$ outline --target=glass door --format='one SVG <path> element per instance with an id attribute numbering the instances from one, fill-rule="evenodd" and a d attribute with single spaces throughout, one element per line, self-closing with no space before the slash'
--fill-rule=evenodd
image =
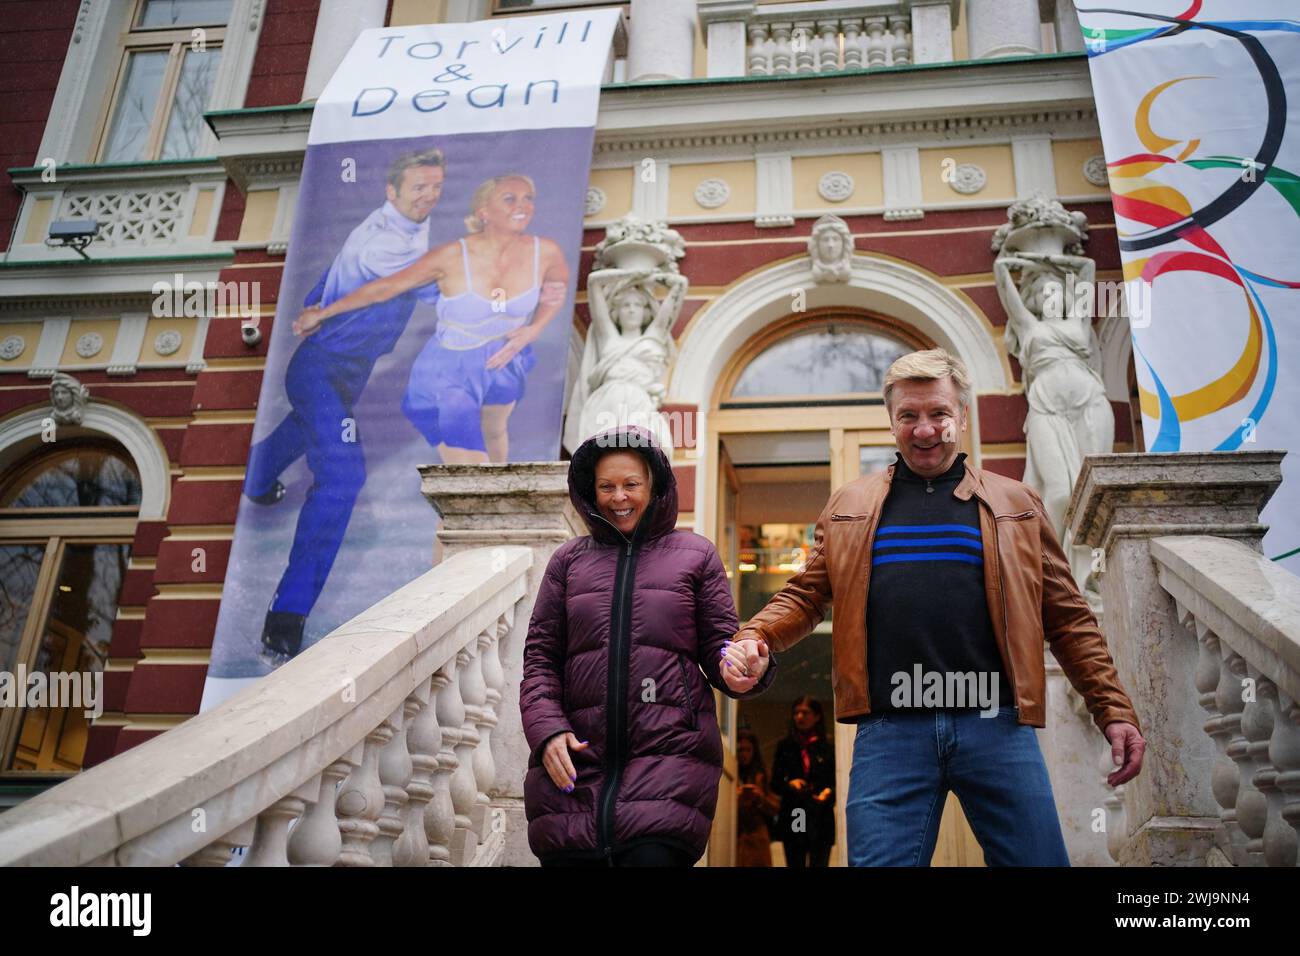
<path id="1" fill-rule="evenodd" d="M 714 690 L 723 750 L 723 771 L 708 851 L 706 858 L 710 866 L 733 866 L 735 862 L 737 770 L 735 754 L 735 734 L 737 701 Z M 714 540 L 730 582 L 733 600 L 739 605 L 737 510 L 739 481 L 725 446 L 719 441 L 717 504 Z"/>

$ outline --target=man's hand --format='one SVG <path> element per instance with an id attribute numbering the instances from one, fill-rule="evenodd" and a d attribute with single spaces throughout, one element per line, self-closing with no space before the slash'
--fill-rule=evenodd
<path id="1" fill-rule="evenodd" d="M 562 732 L 553 736 L 545 745 L 542 762 L 550 777 L 557 787 L 567 793 L 573 791 L 577 778 L 577 774 L 569 754 L 569 750 L 578 751 L 587 749 L 589 743 L 579 741 L 572 732 Z"/>
<path id="2" fill-rule="evenodd" d="M 768 648 L 765 641 L 752 639 L 745 639 L 738 641 L 728 641 L 722 649 L 721 671 L 725 682 L 732 691 L 742 694 L 752 690 L 763 676 L 769 664 Z"/>
<path id="3" fill-rule="evenodd" d="M 566 299 L 567 283 L 556 281 L 548 281 L 542 283 L 541 291 L 538 305 L 560 307 Z"/>
<path id="4" fill-rule="evenodd" d="M 1146 743 L 1140 732 L 1134 725 L 1123 722 L 1114 722 L 1105 727 L 1103 733 L 1111 743 L 1113 763 L 1120 768 L 1108 775 L 1107 781 L 1110 786 L 1115 787 L 1137 776 L 1141 769 Z"/>
<path id="5" fill-rule="evenodd" d="M 520 351 L 536 339 L 538 333 L 536 327 L 529 325 L 524 325 L 505 334 L 506 344 L 491 356 L 486 363 L 486 368 L 490 370 L 502 367 L 509 363 Z"/>
<path id="6" fill-rule="evenodd" d="M 824 789 L 813 798 L 817 801 L 823 803 L 827 802 L 830 798 L 832 794 L 832 789 L 828 787 Z"/>
<path id="7" fill-rule="evenodd" d="M 292 325 L 292 329 L 295 334 L 302 336 L 309 336 L 318 330 L 323 320 L 320 316 L 323 307 L 317 306 L 306 307 Z"/>

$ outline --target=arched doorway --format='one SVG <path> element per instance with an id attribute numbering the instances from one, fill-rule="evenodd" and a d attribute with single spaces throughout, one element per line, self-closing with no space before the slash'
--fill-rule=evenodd
<path id="1" fill-rule="evenodd" d="M 759 611 L 799 566 L 811 548 L 816 518 L 833 489 L 893 462 L 895 451 L 882 394 L 884 375 L 894 359 L 913 350 L 935 347 L 933 342 L 891 318 L 862 310 L 826 308 L 777 320 L 745 344 L 720 379 L 709 411 L 708 448 L 716 451 L 719 470 L 717 520 L 714 537 L 730 577 L 741 621 Z M 790 786 L 791 775 L 803 772 L 790 761 L 792 734 L 789 713 L 793 704 L 811 697 L 823 709 L 827 767 L 813 788 L 830 787 L 826 819 L 835 818 L 835 842 L 819 848 L 837 865 L 846 862 L 843 816 L 852 748 L 851 728 L 833 722 L 830 640 L 832 610 L 811 637 L 782 655 L 780 685 L 751 701 L 726 703 L 733 712 L 725 724 L 747 740 L 746 753 L 753 749 L 773 789 L 771 807 Z M 950 799 L 934 862 L 941 866 L 983 861 L 955 798 Z M 748 785 L 737 792 L 736 823 L 740 856 L 762 843 L 753 835 L 760 792 L 736 765 L 736 784 Z M 770 849 L 775 864 L 789 863 L 780 836 L 792 837 L 788 815 L 782 815 Z M 788 844 L 795 853 L 803 849 L 797 838 Z M 973 450 L 967 432 L 965 451 Z"/>

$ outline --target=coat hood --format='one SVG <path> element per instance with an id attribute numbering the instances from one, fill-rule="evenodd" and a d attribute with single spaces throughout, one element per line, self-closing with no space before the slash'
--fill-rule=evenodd
<path id="1" fill-rule="evenodd" d="M 643 457 L 649 465 L 653 490 L 651 501 L 633 534 L 633 538 L 644 541 L 659 537 L 675 530 L 678 514 L 678 494 L 676 480 L 668 458 L 653 434 L 640 426 L 624 425 L 601 432 L 585 440 L 573 454 L 568 475 L 569 494 L 573 505 L 586 522 L 593 539 L 606 544 L 622 544 L 627 539 L 601 516 L 596 506 L 595 485 L 595 468 L 600 456 L 610 450 L 631 451 Z"/>

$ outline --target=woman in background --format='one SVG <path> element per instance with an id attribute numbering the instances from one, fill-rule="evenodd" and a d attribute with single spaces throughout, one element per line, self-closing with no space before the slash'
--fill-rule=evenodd
<path id="1" fill-rule="evenodd" d="M 757 735 L 752 730 L 738 730 L 736 742 L 737 776 L 737 844 L 735 866 L 740 867 L 772 867 L 770 825 L 779 807 L 779 800 L 772 794 Z"/>
<path id="2" fill-rule="evenodd" d="M 831 849 L 835 841 L 834 795 L 835 775 L 834 749 L 826 734 L 822 704 L 806 694 L 792 703 L 790 734 L 779 743 L 775 754 L 772 775 L 772 791 L 780 797 L 781 805 L 777 833 L 785 848 L 787 868 L 827 867 Z"/>

